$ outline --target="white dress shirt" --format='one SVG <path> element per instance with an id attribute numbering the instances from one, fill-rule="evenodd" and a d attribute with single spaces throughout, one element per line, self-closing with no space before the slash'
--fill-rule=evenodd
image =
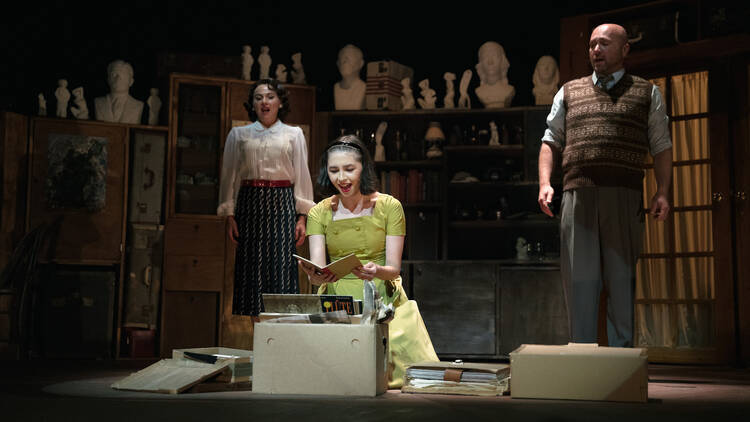
<path id="1" fill-rule="evenodd" d="M 278 121 L 267 129 L 259 121 L 246 126 L 232 128 L 225 141 L 221 178 L 218 215 L 234 215 L 235 204 L 242 180 L 248 179 L 275 180 L 287 180 L 292 182 L 294 188 L 295 206 L 297 213 L 306 214 L 314 204 L 312 182 L 307 162 L 308 158 L 306 142 L 302 130 L 298 127 L 290 126 Z"/>
<path id="2" fill-rule="evenodd" d="M 651 103 L 648 116 L 648 138 L 650 146 L 650 152 L 652 156 L 667 149 L 672 146 L 669 129 L 669 120 L 667 116 L 661 93 L 657 86 L 653 84 L 651 95 Z M 547 118 L 547 127 L 541 141 L 557 146 L 561 151 L 565 144 L 565 122 L 566 108 L 564 102 L 564 85 L 558 91 L 554 97 L 550 112 Z M 612 74 L 613 78 L 604 89 L 609 90 L 624 76 L 625 70 L 621 69 Z M 595 72 L 591 75 L 593 84 L 597 84 L 598 78 Z"/>

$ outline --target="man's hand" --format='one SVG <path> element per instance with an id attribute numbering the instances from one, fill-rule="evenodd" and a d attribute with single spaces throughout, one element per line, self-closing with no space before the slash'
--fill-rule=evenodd
<path id="1" fill-rule="evenodd" d="M 545 214 L 551 217 L 554 217 L 554 213 L 552 211 L 549 206 L 552 202 L 552 200 L 554 193 L 554 189 L 548 184 L 540 185 L 538 201 L 540 208 Z"/>
<path id="2" fill-rule="evenodd" d="M 662 221 L 666 220 L 669 214 L 670 210 L 670 206 L 669 201 L 666 194 L 660 193 L 657 192 L 653 197 L 651 202 L 651 206 L 650 213 L 657 221 Z"/>

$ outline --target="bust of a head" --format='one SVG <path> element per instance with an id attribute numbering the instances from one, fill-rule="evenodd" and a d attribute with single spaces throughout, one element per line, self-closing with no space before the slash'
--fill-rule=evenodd
<path id="1" fill-rule="evenodd" d="M 107 71 L 107 79 L 111 93 L 116 94 L 128 93 L 130 88 L 134 82 L 134 74 L 132 66 L 128 63 L 122 60 L 116 60 L 108 64 Z"/>
<path id="2" fill-rule="evenodd" d="M 352 78 L 358 78 L 361 70 L 364 64 L 363 53 L 359 48 L 351 44 L 349 44 L 340 49 L 338 55 L 337 66 L 343 79 Z"/>
<path id="3" fill-rule="evenodd" d="M 552 56 L 546 55 L 539 58 L 537 62 L 533 76 L 533 80 L 534 86 L 549 85 L 557 86 L 559 82 L 559 70 L 555 60 Z"/>
<path id="4" fill-rule="evenodd" d="M 479 77 L 482 84 L 487 84 L 491 85 L 503 80 L 507 79 L 507 73 L 510 65 L 503 48 L 499 43 L 492 41 L 488 41 L 481 45 L 478 51 L 478 61 L 476 68 Z"/>

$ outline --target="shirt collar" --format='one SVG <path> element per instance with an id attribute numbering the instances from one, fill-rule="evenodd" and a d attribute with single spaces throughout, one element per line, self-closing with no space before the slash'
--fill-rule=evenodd
<path id="1" fill-rule="evenodd" d="M 276 133 L 281 128 L 281 124 L 282 124 L 280 119 L 277 119 L 277 120 L 271 127 L 267 128 L 262 125 L 259 121 L 257 121 L 251 124 L 251 128 L 252 128 L 254 132 L 262 133 L 267 131 L 271 133 Z"/>
<path id="2" fill-rule="evenodd" d="M 613 78 L 607 85 L 607 89 L 611 88 L 613 86 L 624 76 L 625 70 L 626 69 L 622 68 L 621 69 L 611 74 Z M 595 71 L 592 75 L 592 81 L 594 85 L 596 85 L 599 78 Z"/>

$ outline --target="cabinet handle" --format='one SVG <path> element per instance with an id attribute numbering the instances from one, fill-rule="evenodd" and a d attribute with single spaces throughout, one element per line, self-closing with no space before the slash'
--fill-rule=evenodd
<path id="1" fill-rule="evenodd" d="M 745 201 L 746 199 L 746 193 L 743 191 L 738 191 L 735 196 L 737 201 Z"/>
<path id="2" fill-rule="evenodd" d="M 713 201 L 718 203 L 722 201 L 724 197 L 722 193 L 718 192 L 716 192 L 712 194 L 712 197 Z"/>

